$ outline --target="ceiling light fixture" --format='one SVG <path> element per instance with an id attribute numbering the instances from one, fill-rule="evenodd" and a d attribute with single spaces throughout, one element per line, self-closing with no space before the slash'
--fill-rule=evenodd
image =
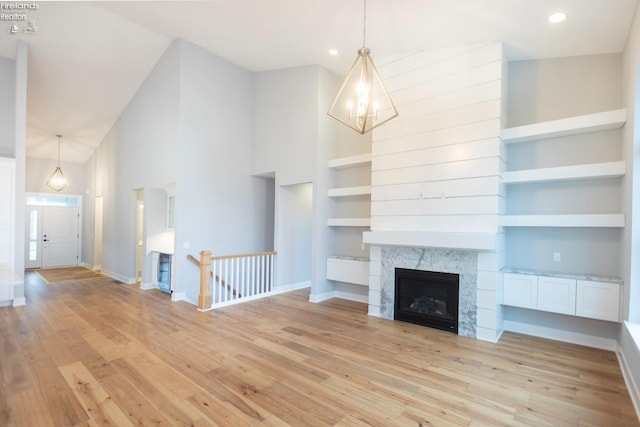
<path id="1" fill-rule="evenodd" d="M 60 166 L 60 141 L 61 135 L 55 135 L 58 139 L 58 157 L 57 166 L 53 173 L 47 182 L 47 185 L 53 189 L 57 192 L 61 191 L 69 186 L 68 182 L 64 175 Z"/>
<path id="2" fill-rule="evenodd" d="M 370 55 L 370 50 L 365 47 L 366 31 L 366 0 L 364 0 L 363 27 L 363 45 L 358 51 L 358 55 L 347 75 L 336 97 L 327 114 L 347 126 L 361 134 L 365 133 L 398 116 L 398 112 L 385 87 Z"/>
<path id="3" fill-rule="evenodd" d="M 558 23 L 562 22 L 566 19 L 567 15 L 563 12 L 555 12 L 548 17 L 548 21 L 551 23 Z"/>
<path id="4" fill-rule="evenodd" d="M 338 54 L 338 50 L 334 49 L 329 49 L 329 51 L 328 51 L 330 55 L 335 56 Z"/>

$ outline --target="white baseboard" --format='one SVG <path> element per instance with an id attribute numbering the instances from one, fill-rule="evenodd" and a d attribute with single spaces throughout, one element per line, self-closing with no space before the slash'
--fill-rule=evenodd
<path id="1" fill-rule="evenodd" d="M 279 294 L 297 290 L 298 290 L 311 287 L 311 281 L 302 281 L 304 282 L 299 282 L 286 285 L 282 285 L 278 286 L 273 289 L 273 294 Z"/>
<path id="2" fill-rule="evenodd" d="M 102 274 L 106 275 L 125 284 L 131 285 L 137 283 L 137 282 L 134 278 L 130 278 L 108 270 L 101 270 Z"/>
<path id="3" fill-rule="evenodd" d="M 82 261 L 80 265 L 83 267 L 88 268 L 92 270 L 98 271 L 102 269 L 101 265 L 92 265 L 88 263 L 83 262 Z"/>
<path id="4" fill-rule="evenodd" d="M 606 338 L 573 332 L 560 330 L 531 324 L 505 320 L 504 323 L 504 330 L 553 340 L 566 342 L 585 346 L 607 350 L 615 352 L 618 346 L 617 341 L 613 339 Z"/>
<path id="5" fill-rule="evenodd" d="M 20 297 L 18 298 L 14 298 L 13 301 L 12 305 L 13 307 L 24 306 L 26 305 L 26 301 L 25 297 Z"/>
<path id="6" fill-rule="evenodd" d="M 337 298 L 368 304 L 368 295 L 361 295 L 340 291 L 332 291 L 328 292 L 319 294 L 311 294 L 309 298 L 309 302 L 316 303 L 328 300 L 328 299 Z"/>
<path id="7" fill-rule="evenodd" d="M 484 330 L 491 331 L 493 330 L 489 330 L 482 328 L 480 328 L 476 327 L 476 339 L 487 342 L 496 343 L 499 341 L 504 331 L 505 330 L 494 331 L 489 334 L 485 334 L 481 332 Z"/>
<path id="8" fill-rule="evenodd" d="M 331 291 L 331 292 L 322 293 L 318 294 L 311 293 L 309 297 L 309 302 L 314 303 L 318 303 L 335 297 L 335 291 Z"/>
<path id="9" fill-rule="evenodd" d="M 173 292 L 171 295 L 171 300 L 175 302 L 180 301 L 187 301 L 186 294 L 185 292 Z"/>
<path id="10" fill-rule="evenodd" d="M 335 291 L 335 297 L 356 302 L 358 302 L 368 304 L 368 295 L 363 295 L 340 291 Z"/>
<path id="11" fill-rule="evenodd" d="M 640 420 L 640 390 L 637 383 L 635 382 L 633 373 L 626 360 L 622 349 L 619 345 L 616 352 L 623 377 L 633 405 L 639 420 Z"/>
<path id="12" fill-rule="evenodd" d="M 140 285 L 140 289 L 142 290 L 146 290 L 157 289 L 157 285 L 155 285 L 152 283 L 145 282 L 141 282 Z"/>

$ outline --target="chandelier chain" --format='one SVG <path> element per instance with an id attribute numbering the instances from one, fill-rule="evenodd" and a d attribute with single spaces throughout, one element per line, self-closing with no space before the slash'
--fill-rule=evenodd
<path id="1" fill-rule="evenodd" d="M 57 155 L 58 159 L 58 166 L 60 166 L 60 141 L 61 135 L 56 135 L 58 139 L 58 157 Z"/>
<path id="2" fill-rule="evenodd" d="M 363 43 L 362 47 L 364 48 L 366 47 L 365 43 L 366 37 L 366 8 L 367 4 L 366 0 L 364 0 L 363 22 Z"/>

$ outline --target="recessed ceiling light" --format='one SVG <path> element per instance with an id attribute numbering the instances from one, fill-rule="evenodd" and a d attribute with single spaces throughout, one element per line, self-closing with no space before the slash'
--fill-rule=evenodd
<path id="1" fill-rule="evenodd" d="M 563 12 L 555 12 L 548 17 L 548 21 L 552 23 L 557 23 L 562 22 L 566 19 L 567 15 Z"/>
<path id="2" fill-rule="evenodd" d="M 330 49 L 329 52 L 330 55 L 335 56 L 339 53 L 338 52 L 336 49 Z"/>

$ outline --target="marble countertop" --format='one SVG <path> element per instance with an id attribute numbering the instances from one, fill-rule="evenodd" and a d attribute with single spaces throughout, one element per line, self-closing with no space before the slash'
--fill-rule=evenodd
<path id="1" fill-rule="evenodd" d="M 505 273 L 509 273 L 540 276 L 564 278 L 589 281 L 595 281 L 602 282 L 623 284 L 623 280 L 621 278 L 614 276 L 609 276 L 590 274 L 571 273 L 539 270 L 533 270 L 505 267 L 501 271 Z"/>

